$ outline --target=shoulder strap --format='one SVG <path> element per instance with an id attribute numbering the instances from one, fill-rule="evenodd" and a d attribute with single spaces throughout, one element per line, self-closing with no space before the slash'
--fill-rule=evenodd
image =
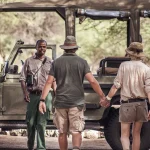
<path id="1" fill-rule="evenodd" d="M 34 75 L 35 76 L 43 65 L 46 63 L 47 57 L 45 56 L 44 60 L 43 60 L 41 65 L 37 70 Z"/>

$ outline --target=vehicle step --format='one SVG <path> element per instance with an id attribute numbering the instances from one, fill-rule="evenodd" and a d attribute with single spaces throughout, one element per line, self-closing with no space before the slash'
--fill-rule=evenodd
<path id="1" fill-rule="evenodd" d="M 103 131 L 103 128 L 101 127 L 99 122 L 94 122 L 90 121 L 92 122 L 86 122 L 85 126 L 85 130 L 88 129 L 92 130 Z"/>
<path id="2" fill-rule="evenodd" d="M 0 128 L 8 130 L 6 129 L 26 129 L 27 127 L 26 122 L 14 122 L 16 123 L 10 122 L 1 122 L 0 124 Z M 90 121 L 89 123 L 89 121 L 87 122 L 86 120 L 85 125 L 85 129 L 87 129 L 101 131 L 103 130 L 102 127 L 101 127 L 99 122 Z M 49 121 L 46 127 L 48 129 L 56 129 L 55 125 L 50 121 L 50 123 Z"/>
<path id="3" fill-rule="evenodd" d="M 7 130 L 8 128 L 8 130 L 11 129 L 27 129 L 27 125 L 25 124 L 18 124 L 20 123 L 16 124 L 12 124 L 4 123 L 0 123 L 0 128 Z M 46 129 L 55 129 L 57 128 L 53 125 L 49 125 L 49 123 L 46 127 Z"/>

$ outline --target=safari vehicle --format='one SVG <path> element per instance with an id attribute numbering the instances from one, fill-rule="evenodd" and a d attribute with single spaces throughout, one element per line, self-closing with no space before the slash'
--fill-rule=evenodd
<path id="1" fill-rule="evenodd" d="M 21 2 L 6 4 L 0 6 L 0 12 L 37 11 L 54 11 L 58 13 L 62 18 L 65 22 L 66 35 L 75 35 L 75 21 L 78 16 L 79 20 L 79 23 L 81 23 L 88 17 L 94 20 L 112 19 L 116 18 L 121 21 L 126 21 L 127 25 L 127 47 L 133 41 L 141 41 L 140 30 L 140 17 L 150 17 L 150 4 L 149 0 L 125 0 L 105 1 L 99 0 L 89 1 L 77 0 L 79 1 L 72 0 L 52 1 L 54 0 L 37 1 L 33 0 L 33 2 Z M 1 74 L 0 81 L 0 128 L 26 128 L 25 119 L 25 113 L 26 105 L 23 100 L 23 96 L 19 81 L 19 72 L 17 72 L 18 64 L 14 64 L 17 56 L 22 52 L 20 47 L 25 46 L 23 43 L 17 43 L 12 52 L 9 59 L 5 64 Z M 111 106 L 105 109 L 99 105 L 99 97 L 93 90 L 88 82 L 89 81 L 84 80 L 85 98 L 86 104 L 85 119 L 86 123 L 85 128 L 90 129 L 101 130 L 104 126 L 104 131 L 105 137 L 108 143 L 109 143 L 113 150 L 122 150 L 120 138 L 120 124 L 118 121 L 118 114 L 120 103 L 119 104 L 120 98 L 119 90 L 113 98 L 111 102 Z M 117 72 L 117 69 L 122 61 L 129 61 L 129 59 L 125 58 L 108 57 L 100 61 L 100 65 L 98 69 L 97 75 L 94 76 L 98 81 L 106 95 L 110 89 L 112 85 Z M 143 124 L 141 135 L 141 150 L 148 150 L 150 147 L 150 122 Z M 51 117 L 48 123 L 47 128 L 54 128 Z M 110 73 L 110 68 L 114 71 Z M 132 142 L 132 136 L 131 139 Z"/>
<path id="2" fill-rule="evenodd" d="M 26 128 L 25 118 L 26 104 L 23 99 L 23 95 L 21 87 L 19 80 L 20 75 L 19 66 L 20 61 L 21 69 L 24 62 L 22 55 L 28 50 L 35 49 L 35 45 L 27 45 L 21 41 L 17 41 L 8 59 L 4 65 L 0 78 L 0 109 L 1 107 L 0 114 L 0 128 L 5 129 L 15 129 Z M 86 123 L 85 125 L 85 129 L 89 129 L 100 130 L 104 127 L 104 131 L 105 137 L 108 143 L 109 143 L 113 150 L 122 150 L 120 139 L 120 123 L 118 122 L 118 118 L 119 112 L 118 114 L 120 103 L 120 96 L 119 91 L 113 98 L 111 102 L 111 106 L 105 109 L 99 105 L 99 97 L 93 90 L 90 85 L 88 81 L 84 80 L 85 98 L 86 104 L 85 119 Z M 108 57 L 102 60 L 101 59 L 97 75 L 95 75 L 96 80 L 97 79 L 105 94 L 107 94 L 112 85 L 118 69 L 122 61 L 130 61 L 130 58 L 120 57 Z M 146 150 L 150 147 L 149 137 L 150 133 L 150 123 L 148 122 L 143 125 L 141 136 L 142 140 L 141 149 Z M 56 57 L 56 45 L 48 45 L 48 49 L 52 54 L 52 58 L 55 59 Z M 52 122 L 52 116 L 48 122 L 47 128 L 51 129 L 55 129 L 55 128 Z"/>

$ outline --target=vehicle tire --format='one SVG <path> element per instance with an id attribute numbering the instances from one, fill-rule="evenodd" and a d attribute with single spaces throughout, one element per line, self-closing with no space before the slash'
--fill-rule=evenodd
<path id="1" fill-rule="evenodd" d="M 122 147 L 120 139 L 121 133 L 121 126 L 119 122 L 119 111 L 117 110 L 112 112 L 111 111 L 111 116 L 109 116 L 107 125 L 104 126 L 104 133 L 106 140 L 109 144 L 113 150 L 122 150 Z M 150 121 L 148 122 L 143 124 L 141 132 L 141 145 L 140 150 L 148 150 L 150 147 Z"/>
<path id="2" fill-rule="evenodd" d="M 150 121 L 143 123 L 143 125 L 141 131 L 141 145 L 140 150 L 148 150 L 150 147 Z"/>
<path id="3" fill-rule="evenodd" d="M 122 150 L 122 147 L 120 139 L 121 133 L 121 126 L 119 122 L 119 111 L 112 111 L 110 116 L 108 117 L 108 121 L 107 125 L 104 126 L 104 133 L 106 140 L 109 144 L 113 150 Z"/>

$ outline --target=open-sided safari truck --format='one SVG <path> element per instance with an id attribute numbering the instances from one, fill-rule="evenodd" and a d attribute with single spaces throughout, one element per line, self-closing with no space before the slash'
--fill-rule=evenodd
<path id="1" fill-rule="evenodd" d="M 116 18 L 121 21 L 126 21 L 127 25 L 127 46 L 133 41 L 141 41 L 140 30 L 140 17 L 150 17 L 150 2 L 147 0 L 125 0 L 105 1 L 99 0 L 91 1 L 87 0 L 83 1 L 67 0 L 58 1 L 48 0 L 43 1 L 36 1 L 28 3 L 18 2 L 19 3 L 5 4 L 0 7 L 0 12 L 31 11 L 54 11 L 58 13 L 62 18 L 65 22 L 66 31 L 66 35 L 75 35 L 75 21 L 78 16 L 80 23 L 83 22 L 86 17 L 96 20 L 107 19 L 111 19 Z M 14 48 L 7 62 L 4 66 L 0 79 L 0 128 L 26 128 L 25 119 L 25 110 L 26 106 L 23 100 L 23 96 L 20 85 L 19 80 L 19 72 L 17 72 L 17 67 L 14 63 L 16 59 L 16 56 L 22 52 L 21 47 L 25 44 L 17 42 L 16 45 L 20 45 L 16 48 Z M 118 121 L 118 113 L 120 102 L 120 95 L 119 90 L 113 98 L 111 102 L 111 106 L 105 109 L 99 105 L 99 97 L 93 90 L 88 82 L 89 81 L 84 80 L 85 98 L 86 105 L 85 118 L 86 123 L 85 128 L 90 129 L 101 130 L 100 126 L 104 126 L 104 131 L 105 137 L 108 143 L 109 143 L 113 150 L 121 150 L 122 148 L 120 140 L 120 124 Z M 113 83 L 113 81 L 117 73 L 117 69 L 122 61 L 131 61 L 127 58 L 121 57 L 114 57 L 116 56 L 106 58 L 100 61 L 100 63 L 97 74 L 95 77 L 98 81 L 106 95 L 110 89 Z M 143 124 L 141 135 L 141 150 L 148 150 L 150 147 L 150 122 Z M 54 128 L 51 118 L 48 123 L 48 128 Z M 56 46 L 50 48 L 54 50 Z M 30 46 L 27 48 L 31 48 Z"/>

